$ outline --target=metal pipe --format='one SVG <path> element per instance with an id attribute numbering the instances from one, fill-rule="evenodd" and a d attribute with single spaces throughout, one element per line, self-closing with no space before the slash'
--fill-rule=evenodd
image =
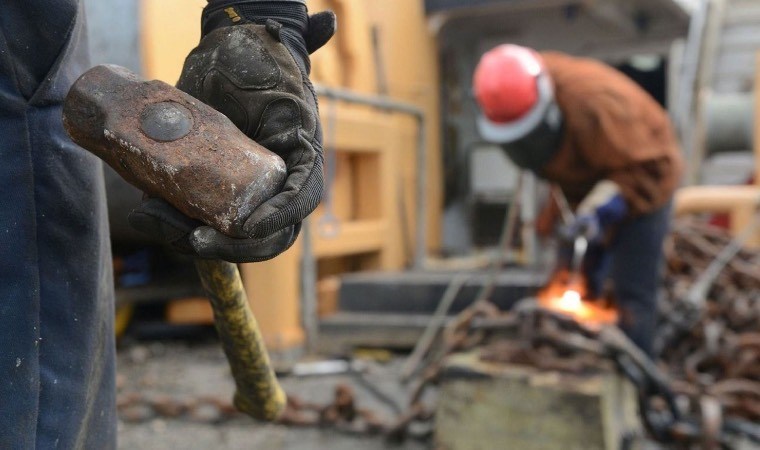
<path id="1" fill-rule="evenodd" d="M 537 204 L 537 180 L 535 175 L 531 172 L 525 171 L 522 172 L 523 182 L 520 204 L 521 235 L 523 244 L 522 255 L 522 263 L 527 266 L 535 266 L 538 258 L 538 249 L 537 251 L 538 239 L 536 230 Z"/>
<path id="2" fill-rule="evenodd" d="M 356 93 L 348 90 L 315 85 L 315 91 L 319 96 L 340 101 L 369 106 L 382 110 L 410 115 L 418 121 L 418 136 L 416 154 L 417 173 L 416 194 L 416 240 L 413 267 L 417 269 L 424 269 L 427 250 L 427 198 L 426 194 L 427 182 L 427 172 L 426 155 L 427 137 L 425 113 L 422 109 L 413 105 L 379 96 L 374 96 Z"/>
<path id="3" fill-rule="evenodd" d="M 318 301 L 316 292 L 317 286 L 317 265 L 313 245 L 313 238 L 312 219 L 308 218 L 303 221 L 301 233 L 303 244 L 300 263 L 301 277 L 301 320 L 304 330 L 306 339 L 306 349 L 310 352 L 314 351 L 318 337 L 319 324 L 318 309 Z"/>
<path id="4" fill-rule="evenodd" d="M 519 176 L 512 203 L 508 207 L 497 248 L 491 259 L 487 278 L 475 298 L 474 304 L 488 300 L 493 293 L 498 276 L 504 265 L 512 261 L 513 257 L 512 244 L 512 240 L 516 229 L 519 216 L 519 211 L 522 207 L 521 203 L 524 177 L 522 171 Z"/>
<path id="5" fill-rule="evenodd" d="M 406 381 L 417 371 L 420 364 L 430 350 L 439 331 L 445 324 L 448 313 L 461 290 L 471 275 L 464 273 L 458 273 L 452 278 L 428 323 L 412 351 L 402 365 L 401 376 L 402 380 Z"/>

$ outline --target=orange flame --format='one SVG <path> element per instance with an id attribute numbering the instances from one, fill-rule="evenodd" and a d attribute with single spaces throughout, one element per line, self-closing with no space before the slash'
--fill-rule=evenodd
<path id="1" fill-rule="evenodd" d="M 590 325 L 599 325 L 616 323 L 618 319 L 618 313 L 615 308 L 602 305 L 599 301 L 584 298 L 586 293 L 584 287 L 584 283 L 572 280 L 567 271 L 559 271 L 550 282 L 538 295 L 539 305 L 547 309 L 559 312 L 566 315 L 583 324 Z"/>

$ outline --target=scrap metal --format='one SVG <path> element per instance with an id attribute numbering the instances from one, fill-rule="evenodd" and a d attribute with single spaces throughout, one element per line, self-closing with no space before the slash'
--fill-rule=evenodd
<path id="1" fill-rule="evenodd" d="M 525 299 L 509 311 L 501 311 L 488 300 L 477 301 L 450 322 L 411 385 L 406 409 L 391 419 L 357 406 L 351 389 L 343 384 L 336 388 L 333 403 L 318 406 L 291 397 L 280 423 L 297 426 L 320 426 L 344 432 L 379 435 L 394 439 L 411 438 L 427 439 L 430 435 L 434 406 L 426 403 L 426 392 L 443 378 L 446 356 L 463 351 L 478 350 L 481 360 L 534 366 L 540 369 L 589 375 L 615 366 L 637 387 L 641 417 L 650 437 L 673 448 L 731 448 L 738 436 L 760 444 L 760 276 L 760 253 L 744 249 L 738 252 L 719 275 L 709 293 L 704 309 L 695 313 L 685 298 L 690 285 L 732 239 L 725 231 L 707 226 L 702 221 L 678 221 L 666 243 L 667 275 L 664 282 L 665 298 L 661 305 L 657 356 L 654 360 L 643 354 L 615 325 L 581 322 L 559 311 L 547 309 L 534 299 Z M 121 394 L 118 410 L 124 418 L 139 405 L 144 413 L 167 415 L 182 410 L 192 420 L 195 406 L 156 408 L 156 399 L 135 400 L 134 394 Z M 235 416 L 225 404 L 213 418 Z M 684 327 L 684 310 L 691 319 L 689 327 Z M 191 405 L 219 404 L 207 401 Z"/>

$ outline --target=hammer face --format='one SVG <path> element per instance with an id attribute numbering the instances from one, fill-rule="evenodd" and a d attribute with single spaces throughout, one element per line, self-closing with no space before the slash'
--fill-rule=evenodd
<path id="1" fill-rule="evenodd" d="M 140 123 L 141 131 L 148 137 L 157 141 L 164 142 L 170 142 L 181 138 L 187 135 L 193 127 L 193 122 L 192 113 L 186 108 L 174 102 L 161 102 L 146 106 L 140 117 Z"/>
<path id="2" fill-rule="evenodd" d="M 248 138 L 233 125 L 225 116 L 192 97 L 165 83 L 158 81 L 144 81 L 126 69 L 109 64 L 93 68 L 81 76 L 71 88 L 64 103 L 63 120 L 66 130 L 76 143 L 103 159 L 125 179 L 151 196 L 163 198 L 185 214 L 201 221 L 233 237 L 247 237 L 243 229 L 244 222 L 255 208 L 281 190 L 286 176 L 286 167 L 281 158 Z"/>

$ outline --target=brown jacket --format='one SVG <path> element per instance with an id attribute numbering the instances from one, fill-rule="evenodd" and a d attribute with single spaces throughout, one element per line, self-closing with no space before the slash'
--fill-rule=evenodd
<path id="1" fill-rule="evenodd" d="M 563 115 L 565 136 L 558 152 L 544 169 L 542 175 L 560 186 L 571 204 L 579 203 L 595 184 L 602 179 L 612 180 L 619 185 L 633 215 L 649 213 L 666 204 L 678 185 L 683 164 L 678 145 L 671 123 L 664 109 L 642 89 L 626 76 L 612 68 L 594 60 L 577 58 L 554 52 L 545 52 L 542 56 L 554 84 L 556 101 Z"/>

